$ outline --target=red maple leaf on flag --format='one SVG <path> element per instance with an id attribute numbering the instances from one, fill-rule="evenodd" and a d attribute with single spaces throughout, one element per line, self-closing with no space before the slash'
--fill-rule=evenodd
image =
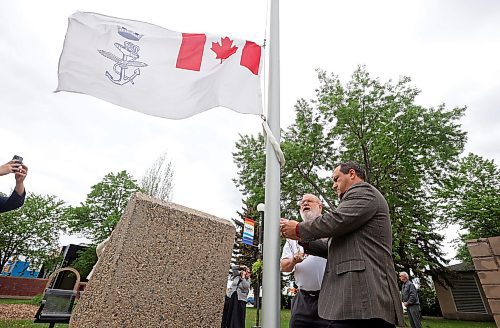
<path id="1" fill-rule="evenodd" d="M 223 37 L 225 38 L 221 38 L 221 40 L 220 44 L 217 42 L 212 42 L 212 46 L 211 50 L 215 52 L 217 54 L 216 59 L 221 59 L 221 64 L 224 59 L 226 59 L 232 55 L 237 51 L 238 47 L 232 45 L 233 41 L 227 37 Z"/>

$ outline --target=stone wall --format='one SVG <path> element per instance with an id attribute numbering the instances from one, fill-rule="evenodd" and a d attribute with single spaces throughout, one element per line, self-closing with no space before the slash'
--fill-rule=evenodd
<path id="1" fill-rule="evenodd" d="M 113 232 L 96 266 L 92 277 L 85 288 L 85 292 L 74 310 L 70 324 L 72 328 L 117 327 L 219 327 L 220 325 L 230 260 L 235 236 L 235 229 L 232 223 L 207 214 L 171 203 L 162 202 L 141 194 L 136 194 L 130 201 L 123 216 Z"/>
<path id="2" fill-rule="evenodd" d="M 4 276 L 0 276 L 0 298 L 11 298 L 26 299 L 30 299 L 39 294 L 43 293 L 48 280 L 46 279 L 31 278 L 27 278 Z"/>
<path id="3" fill-rule="evenodd" d="M 500 327 L 500 236 L 498 237 L 484 238 L 466 241 L 468 248 L 473 259 L 474 265 L 481 283 L 492 313 L 494 317 L 497 327 Z"/>

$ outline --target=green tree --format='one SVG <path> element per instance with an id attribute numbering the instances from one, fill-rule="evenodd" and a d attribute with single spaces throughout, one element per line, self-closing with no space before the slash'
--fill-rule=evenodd
<path id="1" fill-rule="evenodd" d="M 104 177 L 102 181 L 93 186 L 84 203 L 77 207 L 68 208 L 65 215 L 69 225 L 70 232 L 82 235 L 92 241 L 88 249 L 80 252 L 77 258 L 72 264 L 79 272 L 82 277 L 86 277 L 96 262 L 97 258 L 95 251 L 97 244 L 106 239 L 111 233 L 123 214 L 130 198 L 136 192 L 141 190 L 137 183 L 130 174 L 125 171 L 115 173 L 109 173 Z"/>
<path id="2" fill-rule="evenodd" d="M 420 286 L 418 290 L 418 295 L 420 303 L 421 311 L 422 315 L 438 317 L 442 315 L 434 285 L 432 279 L 428 279 L 425 283 Z"/>
<path id="3" fill-rule="evenodd" d="M 24 206 L 17 210 L 0 214 L 0 268 L 2 268 L 10 258 L 24 257 L 26 261 L 30 261 L 30 268 L 38 268 L 43 264 L 48 264 L 58 257 L 58 246 L 59 234 L 66 229 L 66 225 L 63 215 L 64 209 L 64 202 L 51 195 L 40 195 L 32 193 L 27 195 Z"/>
<path id="4" fill-rule="evenodd" d="M 91 245 L 86 249 L 82 251 L 78 251 L 77 257 L 70 265 L 79 272 L 82 278 L 87 277 L 90 272 L 97 261 L 98 260 L 96 252 L 96 245 Z"/>
<path id="5" fill-rule="evenodd" d="M 310 102 L 300 99 L 295 106 L 295 123 L 282 131 L 282 147 L 288 162 L 281 172 L 282 216 L 297 217 L 297 203 L 304 192 L 315 193 L 322 198 L 327 208 L 335 208 L 336 200 L 331 185 L 331 172 L 335 165 L 344 160 L 357 160 L 366 167 L 368 181 L 381 191 L 389 203 L 393 228 L 393 253 L 398 270 L 412 271 L 413 275 L 423 279 L 428 272 L 443 265 L 445 261 L 440 247 L 444 237 L 437 233 L 433 203 L 434 191 L 462 151 L 466 140 L 466 134 L 461 130 L 458 122 L 465 112 L 465 108 L 447 109 L 444 104 L 428 108 L 417 105 L 415 100 L 421 91 L 410 85 L 411 79 L 405 76 L 397 82 L 382 83 L 377 79 L 371 77 L 364 67 L 358 67 L 347 84 L 343 85 L 337 76 L 318 71 L 320 85 L 316 92 L 316 98 Z M 242 136 L 236 144 L 237 152 L 233 155 L 238 168 L 236 184 L 250 202 L 263 199 L 264 190 L 263 135 L 253 136 Z"/>
<path id="6" fill-rule="evenodd" d="M 91 240 L 95 245 L 108 237 L 121 217 L 130 198 L 135 192 L 140 191 L 140 188 L 130 174 L 125 171 L 115 173 L 108 173 L 102 181 L 91 187 L 91 191 L 88 195 L 84 203 L 77 207 L 69 208 L 66 214 L 70 229 L 72 233 L 80 234 Z"/>
<path id="7" fill-rule="evenodd" d="M 244 265 L 252 269 L 253 263 L 258 259 L 258 231 L 260 224 L 260 217 L 256 209 L 249 208 L 245 205 L 242 212 L 238 212 L 238 218 L 233 218 L 230 220 L 234 223 L 236 230 L 236 236 L 233 248 L 231 260 L 231 266 L 240 266 Z M 254 246 L 243 244 L 244 218 L 253 218 L 255 223 L 254 228 Z"/>
<path id="8" fill-rule="evenodd" d="M 240 135 L 240 139 L 236 144 L 237 151 L 233 153 L 233 157 L 238 169 L 238 178 L 232 180 L 233 181 L 245 197 L 244 202 L 245 206 L 247 207 L 256 209 L 257 205 L 264 202 L 265 159 L 265 152 L 264 139 L 261 133 L 256 137 L 244 135 Z"/>
<path id="9" fill-rule="evenodd" d="M 464 241 L 468 239 L 493 237 L 500 235 L 500 170 L 493 160 L 488 160 L 474 154 L 470 153 L 460 161 L 443 182 L 436 206 L 442 222 L 446 225 L 457 224 L 461 230 L 459 238 L 458 252 L 457 257 L 461 260 L 471 262 L 471 258 Z"/>

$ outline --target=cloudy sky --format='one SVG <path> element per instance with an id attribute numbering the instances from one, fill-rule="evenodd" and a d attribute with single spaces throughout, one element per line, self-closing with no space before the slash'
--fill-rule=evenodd
<path id="1" fill-rule="evenodd" d="M 44 2 L 32 0 L 18 1 L 0 0 L 0 60 L 5 73 L 0 80 L 0 162 L 7 162 L 15 154 L 22 155 L 30 169 L 26 184 L 29 191 L 55 195 L 73 206 L 83 202 L 92 185 L 99 183 L 106 173 L 126 170 L 138 179 L 161 153 L 167 151 L 175 166 L 174 202 L 228 219 L 241 207 L 241 196 L 231 180 L 236 177 L 236 168 L 231 158 L 239 134 L 254 134 L 261 131 L 259 117 L 239 114 L 223 108 L 218 108 L 184 120 L 166 120 L 130 111 L 89 96 L 66 93 L 53 93 L 57 85 L 57 66 L 67 27 L 67 17 L 76 11 L 87 11 L 153 23 L 180 32 L 221 34 L 262 43 L 266 35 L 267 1 L 215 0 L 151 1 L 81 0 Z M 468 110 L 462 123 L 469 136 L 466 150 L 499 162 L 500 158 L 500 111 L 496 108 L 500 101 L 500 2 L 493 0 L 345 1 L 329 0 L 281 1 L 281 127 L 289 125 L 293 119 L 293 106 L 298 98 L 312 99 L 317 83 L 315 68 L 321 68 L 339 75 L 346 82 L 357 65 L 364 64 L 370 73 L 384 81 L 404 75 L 411 77 L 415 86 L 423 91 L 417 102 L 426 106 L 436 106 L 444 102 L 448 107 L 467 106 Z M 13 185 L 13 177 L 1 177 L 0 190 L 7 193 Z M 62 242 L 77 239 L 65 237 Z"/>

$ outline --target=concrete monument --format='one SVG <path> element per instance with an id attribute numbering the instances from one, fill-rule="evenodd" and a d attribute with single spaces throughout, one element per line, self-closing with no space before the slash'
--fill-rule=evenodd
<path id="1" fill-rule="evenodd" d="M 78 302 L 71 317 L 70 327 L 79 328 L 114 327 L 118 328 L 131 327 L 220 327 L 228 271 L 235 234 L 235 227 L 228 221 L 172 203 L 166 203 L 138 193 L 131 198 L 123 216 L 113 232 L 86 288 L 83 296 Z"/>

